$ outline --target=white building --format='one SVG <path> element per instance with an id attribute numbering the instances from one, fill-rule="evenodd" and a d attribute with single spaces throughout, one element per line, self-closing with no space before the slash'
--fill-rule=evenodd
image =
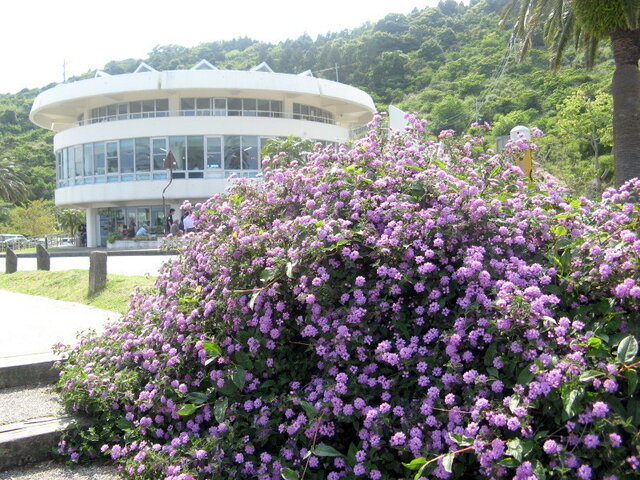
<path id="1" fill-rule="evenodd" d="M 133 218 L 138 227 L 146 222 L 156 233 L 163 233 L 164 220 L 162 195 L 169 182 L 169 171 L 163 167 L 168 151 L 172 151 L 177 163 L 171 184 L 165 191 L 166 205 L 177 209 L 186 198 L 194 203 L 224 191 L 231 175 L 255 177 L 260 169 L 259 153 L 266 140 L 292 135 L 324 142 L 340 142 L 349 139 L 353 130 L 369 121 L 375 108 L 371 97 L 361 90 L 341 83 L 315 78 L 308 71 L 298 75 L 275 73 L 264 63 L 249 71 L 219 70 L 204 60 L 189 70 L 173 71 L 157 71 L 143 63 L 132 73 L 112 76 L 99 71 L 94 78 L 59 85 L 43 92 L 35 99 L 30 115 L 31 122 L 58 133 L 54 137 L 57 171 L 55 201 L 58 206 L 86 209 L 87 246 L 104 246 L 109 233 L 120 231 Z"/>

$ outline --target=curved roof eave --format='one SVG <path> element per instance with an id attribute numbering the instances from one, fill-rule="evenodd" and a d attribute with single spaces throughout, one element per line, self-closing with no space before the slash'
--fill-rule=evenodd
<path id="1" fill-rule="evenodd" d="M 80 107 L 86 99 L 104 96 L 111 97 L 138 92 L 177 91 L 182 90 L 243 90 L 284 93 L 294 95 L 311 95 L 331 99 L 342 104 L 348 109 L 348 105 L 354 106 L 353 110 L 375 112 L 374 102 L 367 93 L 357 88 L 329 80 L 291 74 L 250 71 L 220 70 L 177 70 L 173 71 L 134 73 L 87 79 L 67 84 L 61 84 L 38 95 L 34 101 L 30 115 L 31 122 L 45 128 L 51 128 L 51 117 L 56 115 L 71 116 L 71 111 Z M 69 113 L 63 113 L 66 108 Z"/>

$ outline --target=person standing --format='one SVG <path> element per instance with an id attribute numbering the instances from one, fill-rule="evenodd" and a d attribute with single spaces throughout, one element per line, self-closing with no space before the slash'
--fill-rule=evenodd
<path id="1" fill-rule="evenodd" d="M 171 233 L 171 228 L 175 221 L 174 218 L 175 209 L 171 208 L 167 216 L 166 221 L 165 229 L 165 233 Z"/>
<path id="2" fill-rule="evenodd" d="M 193 217 L 190 211 L 187 211 L 183 220 L 184 230 L 185 233 L 195 232 L 195 225 Z"/>

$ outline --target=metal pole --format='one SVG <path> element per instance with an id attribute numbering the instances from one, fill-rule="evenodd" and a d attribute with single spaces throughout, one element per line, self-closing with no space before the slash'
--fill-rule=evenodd
<path id="1" fill-rule="evenodd" d="M 163 219 L 166 226 L 166 217 L 167 213 L 166 210 L 165 193 L 168 188 L 171 184 L 173 179 L 173 169 L 177 167 L 177 163 L 174 156 L 170 150 L 169 151 L 164 161 L 164 168 L 168 169 L 170 178 L 168 183 L 165 187 L 162 192 Z"/>

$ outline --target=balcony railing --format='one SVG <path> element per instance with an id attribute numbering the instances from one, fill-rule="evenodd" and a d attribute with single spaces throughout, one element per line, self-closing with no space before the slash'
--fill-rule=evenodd
<path id="1" fill-rule="evenodd" d="M 280 111 L 258 110 L 242 110 L 200 109 L 191 109 L 189 110 L 178 110 L 177 112 L 163 111 L 158 111 L 110 115 L 98 117 L 92 117 L 88 119 L 77 122 L 75 126 L 81 126 L 114 121 L 137 119 L 169 117 L 201 116 L 234 117 L 238 116 L 247 117 L 280 118 L 285 119 L 304 120 L 333 125 L 337 123 L 329 118 L 305 114 L 297 114 L 285 113 Z"/>

